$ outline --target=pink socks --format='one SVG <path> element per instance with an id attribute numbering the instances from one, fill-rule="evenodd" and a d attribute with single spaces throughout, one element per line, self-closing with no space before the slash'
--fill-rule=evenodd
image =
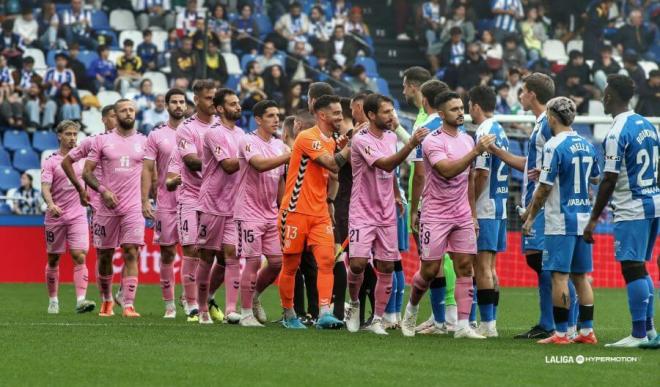
<path id="1" fill-rule="evenodd" d="M 377 281 L 375 289 L 375 306 L 374 317 L 382 317 L 385 311 L 388 302 L 389 302 L 391 291 L 392 291 L 393 275 L 392 273 L 383 273 L 376 271 L 377 277 Z"/>
<path id="2" fill-rule="evenodd" d="M 468 320 L 471 310 L 473 299 L 473 277 L 460 277 L 456 279 L 455 295 L 456 303 L 457 301 L 458 317 L 459 321 L 462 320 Z"/>
<path id="3" fill-rule="evenodd" d="M 209 288 L 209 296 L 213 296 L 217 290 L 222 284 L 224 282 L 225 274 L 225 266 L 217 263 L 217 260 L 213 265 L 211 269 L 210 283 Z"/>
<path id="4" fill-rule="evenodd" d="M 203 260 L 199 260 L 199 265 L 198 265 L 196 274 L 197 278 L 197 300 L 199 304 L 199 312 L 208 312 L 209 283 L 210 279 L 211 271 L 211 264 L 210 264 Z"/>
<path id="5" fill-rule="evenodd" d="M 252 309 L 252 301 L 256 285 L 257 273 L 261 263 L 261 257 L 247 257 L 245 266 L 242 273 L 240 281 L 241 307 L 244 309 Z"/>
<path id="6" fill-rule="evenodd" d="M 129 306 L 133 306 L 136 295 L 138 284 L 138 276 L 126 276 L 122 278 L 121 284 L 122 282 L 122 287 L 123 307 L 125 308 Z"/>
<path id="7" fill-rule="evenodd" d="M 197 292 L 196 275 L 197 267 L 199 263 L 199 258 L 191 257 L 184 256 L 181 268 L 181 273 L 182 283 L 184 288 L 184 292 L 187 304 L 191 306 L 197 304 Z"/>
<path id="8" fill-rule="evenodd" d="M 364 277 L 364 271 L 359 274 L 355 274 L 352 270 L 350 266 L 348 266 L 347 275 L 348 289 L 350 298 L 352 302 L 357 302 L 359 298 L 359 293 Z"/>
<path id="9" fill-rule="evenodd" d="M 414 305 L 414 306 L 418 305 L 421 299 L 430 286 L 430 282 L 426 281 L 421 275 L 419 271 L 414 274 L 412 288 L 410 299 L 410 304 Z"/>
<path id="10" fill-rule="evenodd" d="M 74 265 L 73 272 L 73 278 L 75 289 L 77 299 L 83 299 L 85 298 L 88 285 L 88 269 L 84 263 L 79 265 Z"/>
<path id="11" fill-rule="evenodd" d="M 59 266 L 52 268 L 47 263 L 45 270 L 46 280 L 48 292 L 50 298 L 55 298 L 58 296 L 59 274 Z"/>
<path id="12" fill-rule="evenodd" d="M 160 280 L 162 295 L 164 301 L 174 301 L 174 296 L 175 284 L 174 275 L 173 264 L 167 264 L 161 263 L 160 270 Z"/>
<path id="13" fill-rule="evenodd" d="M 225 262 L 226 302 L 225 306 L 226 314 L 233 312 L 236 312 L 236 306 L 239 292 L 240 282 L 240 268 L 238 259 L 226 259 Z"/>

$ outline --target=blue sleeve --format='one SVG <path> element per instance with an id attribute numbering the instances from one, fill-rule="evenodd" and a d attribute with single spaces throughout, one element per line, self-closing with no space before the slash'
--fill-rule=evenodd
<path id="1" fill-rule="evenodd" d="M 590 145 L 592 149 L 593 157 L 593 164 L 590 177 L 592 178 L 596 178 L 600 176 L 601 172 L 600 167 L 600 162 L 599 157 L 595 150 L 595 148 L 591 143 Z"/>
<path id="2" fill-rule="evenodd" d="M 540 182 L 549 185 L 553 185 L 558 173 L 561 155 L 557 148 L 554 148 L 548 144 L 545 144 L 543 152 L 543 164 L 540 177 Z"/>
<path id="3" fill-rule="evenodd" d="M 541 126 L 540 134 L 543 136 L 545 142 L 549 141 L 552 136 L 552 131 L 549 125 L 547 117 L 542 121 Z"/>
<path id="4" fill-rule="evenodd" d="M 622 159 L 625 154 L 626 143 L 622 132 L 614 133 L 609 134 L 605 141 L 605 163 L 604 172 L 620 173 Z"/>

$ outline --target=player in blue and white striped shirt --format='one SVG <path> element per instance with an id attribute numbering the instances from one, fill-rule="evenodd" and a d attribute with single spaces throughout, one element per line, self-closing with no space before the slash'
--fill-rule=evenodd
<path id="1" fill-rule="evenodd" d="M 552 294 L 555 334 L 537 342 L 543 344 L 567 344 L 573 342 L 596 344 L 597 340 L 593 332 L 593 291 L 586 275 L 593 271 L 592 247 L 582 237 L 583 231 L 588 221 L 591 208 L 589 189 L 591 182 L 597 182 L 599 169 L 593 145 L 573 131 L 570 126 L 573 122 L 577 112 L 576 103 L 566 97 L 558 97 L 548 101 L 546 113 L 554 135 L 544 146 L 543 155 L 543 165 L 539 184 L 533 196 L 532 202 L 522 217 L 524 221 L 523 232 L 528 235 L 533 228 L 535 215 L 545 204 L 545 247 L 543 255 L 543 270 L 552 272 Z M 569 295 L 569 274 L 576 288 L 580 305 L 580 332 L 573 341 L 568 335 L 569 310 L 574 301 L 574 296 Z"/>
<path id="2" fill-rule="evenodd" d="M 485 152 L 475 160 L 475 187 L 476 209 L 479 231 L 477 238 L 477 257 L 475 267 L 475 274 L 477 286 L 477 300 L 481 317 L 481 324 L 476 332 L 486 337 L 497 337 L 495 307 L 498 302 L 499 294 L 495 269 L 495 259 L 497 252 L 506 251 L 507 223 L 507 208 L 509 167 L 500 158 Z M 496 137 L 495 143 L 498 148 L 508 151 L 509 143 L 506 133 L 500 124 L 493 119 L 496 102 L 495 92 L 489 86 L 475 86 L 469 92 L 469 111 L 474 123 L 479 125 L 476 134 L 477 142 L 481 136 L 492 134 Z"/>
<path id="3" fill-rule="evenodd" d="M 660 142 L 658 130 L 648 120 L 628 109 L 629 102 L 634 93 L 634 83 L 629 77 L 621 75 L 610 75 L 603 99 L 605 112 L 614 116 L 614 123 L 605 140 L 605 172 L 589 222 L 585 230 L 585 239 L 593 243 L 593 231 L 601 213 L 611 197 L 614 217 L 615 258 L 620 263 L 627 290 L 629 306 L 633 325 L 631 335 L 615 343 L 606 345 L 614 347 L 636 347 L 641 344 L 649 345 L 656 348 L 660 346 L 653 323 L 654 307 L 654 294 L 653 282 L 646 269 L 646 262 L 651 259 L 653 247 L 657 236 L 660 213 L 660 190 L 658 186 L 658 169 Z M 650 339 L 654 343 L 647 343 Z"/>

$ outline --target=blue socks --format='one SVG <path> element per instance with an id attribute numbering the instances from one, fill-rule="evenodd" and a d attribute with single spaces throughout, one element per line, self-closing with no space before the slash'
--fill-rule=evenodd
<path id="1" fill-rule="evenodd" d="M 542 270 L 539 276 L 539 285 L 540 307 L 541 312 L 539 326 L 547 331 L 551 331 L 554 330 L 553 306 L 552 299 L 552 281 L 551 272 L 546 270 Z"/>
<path id="2" fill-rule="evenodd" d="M 477 301 L 479 309 L 482 322 L 489 322 L 494 320 L 494 305 L 495 293 L 494 289 L 481 289 L 476 291 L 477 297 Z"/>
<path id="3" fill-rule="evenodd" d="M 392 290 L 385 312 L 388 313 L 400 313 L 402 308 L 403 298 L 405 287 L 405 278 L 403 270 L 396 270 L 396 267 L 393 276 Z"/>
<path id="4" fill-rule="evenodd" d="M 433 280 L 430 285 L 430 295 L 431 305 L 434 317 L 434 320 L 438 323 L 445 323 L 445 305 L 446 285 L 446 281 L 444 277 L 440 277 Z"/>
<path id="5" fill-rule="evenodd" d="M 646 277 L 632 281 L 626 285 L 627 290 L 629 307 L 633 323 L 633 327 L 632 336 L 636 338 L 641 338 L 646 337 L 646 328 L 647 316 L 649 308 L 648 303 L 652 296 L 649 293 L 649 287 Z"/>

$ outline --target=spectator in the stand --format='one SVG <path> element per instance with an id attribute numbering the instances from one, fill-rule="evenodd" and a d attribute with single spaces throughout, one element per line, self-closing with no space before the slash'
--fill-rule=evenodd
<path id="1" fill-rule="evenodd" d="M 588 6 L 585 29 L 582 36 L 583 38 L 583 53 L 586 59 L 595 60 L 599 56 L 600 50 L 603 44 L 603 32 L 609 21 L 610 8 L 614 0 L 598 0 Z"/>
<path id="2" fill-rule="evenodd" d="M 189 37 L 184 37 L 182 41 L 182 46 L 172 53 L 170 60 L 171 72 L 171 76 L 177 86 L 185 90 L 192 84 L 198 64 L 197 56 L 193 51 L 192 39 Z"/>
<path id="3" fill-rule="evenodd" d="M 327 53 L 330 49 L 329 44 L 334 28 L 334 21 L 328 21 L 325 16 L 321 7 L 315 6 L 310 10 L 310 26 L 308 34 L 308 40 L 316 52 L 322 51 Z M 294 52 L 297 45 L 299 44 L 294 45 Z"/>
<path id="4" fill-rule="evenodd" d="M 561 85 L 560 83 L 556 94 L 567 97 L 574 101 L 577 107 L 578 114 L 586 114 L 588 111 L 588 102 L 591 96 L 591 94 L 587 88 L 581 82 L 580 73 L 575 69 L 570 69 L 568 73 L 566 73 L 564 79 L 566 80 Z"/>
<path id="5" fill-rule="evenodd" d="M 351 67 L 360 49 L 360 47 L 353 37 L 345 35 L 345 28 L 341 25 L 336 25 L 334 31 L 330 46 L 331 52 L 331 56 L 336 63 L 343 67 Z"/>
<path id="6" fill-rule="evenodd" d="M 20 181 L 21 185 L 20 188 L 10 190 L 7 195 L 9 198 L 8 202 L 14 214 L 19 215 L 37 215 L 42 213 L 41 207 L 42 201 L 40 190 L 33 188 L 33 179 L 31 175 L 25 172 L 21 176 Z"/>
<path id="7" fill-rule="evenodd" d="M 351 7 L 351 3 L 347 1 L 343 0 L 335 0 L 332 6 L 332 10 L 333 20 L 336 24 L 344 24 L 348 19 L 348 12 Z"/>
<path id="8" fill-rule="evenodd" d="M 440 55 L 440 62 L 439 64 L 445 68 L 444 80 L 451 88 L 455 88 L 457 84 L 459 75 L 458 70 L 465 57 L 466 45 L 462 38 L 462 28 L 455 26 L 450 32 L 450 40 L 443 45 Z M 432 67 L 434 67 L 432 62 Z"/>
<path id="9" fill-rule="evenodd" d="M 637 92 L 646 82 L 646 77 L 645 72 L 641 66 L 639 66 L 639 55 L 634 52 L 626 52 L 623 56 L 623 62 L 624 68 L 628 73 L 629 77 L 633 79 Z"/>
<path id="10" fill-rule="evenodd" d="M 87 74 L 88 78 L 94 81 L 94 92 L 99 92 L 101 89 L 110 90 L 114 89 L 114 83 L 117 76 L 117 71 L 115 65 L 109 58 L 110 50 L 108 46 L 103 45 L 98 48 L 99 57 L 93 61 L 88 69 Z"/>
<path id="11" fill-rule="evenodd" d="M 363 19 L 363 13 L 362 8 L 355 6 L 351 8 L 349 18 L 344 25 L 345 25 L 346 33 L 350 34 L 354 34 L 363 39 L 368 38 L 370 35 L 369 29 L 367 25 Z"/>
<path id="12" fill-rule="evenodd" d="M 57 34 L 60 22 L 59 17 L 56 12 L 55 2 L 49 1 L 43 4 L 42 11 L 39 16 L 38 22 L 39 26 L 39 40 L 42 48 L 49 50 L 55 48 L 57 41 Z"/>
<path id="13" fill-rule="evenodd" d="M 568 74 L 577 74 L 580 78 L 580 85 L 586 85 L 590 84 L 590 75 L 591 71 L 589 67 L 585 62 L 583 54 L 577 50 L 571 50 L 569 54 L 569 61 L 567 64 L 558 75 L 557 78 L 558 83 L 561 84 L 565 83 L 566 78 Z"/>
<path id="14" fill-rule="evenodd" d="M 527 11 L 527 18 L 521 23 L 520 27 L 524 43 L 527 49 L 529 60 L 537 60 L 541 55 L 543 43 L 548 39 L 545 26 L 539 19 L 538 11 L 536 7 L 530 7 Z"/>
<path id="15" fill-rule="evenodd" d="M 497 41 L 502 41 L 505 36 L 516 32 L 518 20 L 522 19 L 524 16 L 524 12 L 522 4 L 520 0 L 496 0 L 492 2 L 492 12 L 495 16 L 494 25 L 494 33 Z"/>
<path id="16" fill-rule="evenodd" d="M 522 68 L 526 67 L 527 62 L 526 55 L 524 48 L 520 47 L 516 35 L 510 35 L 505 38 L 504 43 L 502 59 L 503 59 L 503 73 L 507 74 L 511 68 Z"/>
<path id="17" fill-rule="evenodd" d="M 285 60 L 285 67 L 286 73 L 292 81 L 312 78 L 310 73 L 309 75 L 309 70 L 310 66 L 308 58 L 309 53 L 304 42 L 297 42 L 294 46 L 294 52 L 289 55 Z"/>
<path id="18" fill-rule="evenodd" d="M 480 54 L 479 44 L 475 43 L 470 43 L 467 47 L 467 54 L 465 59 L 458 69 L 460 75 L 458 79 L 458 87 L 463 89 L 466 91 L 481 83 L 481 75 L 490 72 L 485 60 Z"/>
<path id="19" fill-rule="evenodd" d="M 222 86 L 226 83 L 228 76 L 227 66 L 224 58 L 220 51 L 218 40 L 215 38 L 208 41 L 208 49 L 205 56 L 205 60 L 200 62 L 201 66 L 206 66 L 206 75 L 202 75 L 203 67 L 200 67 L 200 72 L 197 77 L 198 78 L 212 79 L 218 81 Z"/>
<path id="20" fill-rule="evenodd" d="M 255 58 L 256 62 L 259 64 L 259 68 L 263 70 L 271 66 L 276 65 L 284 66 L 281 57 L 275 55 L 276 53 L 276 47 L 274 42 L 270 41 L 265 41 L 263 48 L 263 53 L 259 55 Z"/>
<path id="21" fill-rule="evenodd" d="M 140 130 L 143 134 L 148 135 L 151 130 L 157 125 L 161 123 L 165 122 L 169 119 L 169 115 L 166 108 L 165 97 L 163 94 L 158 94 L 160 95 L 155 96 L 154 102 L 152 107 L 143 112 L 142 121 L 141 120 Z"/>
<path id="22" fill-rule="evenodd" d="M 133 97 L 137 110 L 137 119 L 141 118 L 143 113 L 147 110 L 153 108 L 156 97 L 153 92 L 153 85 L 151 79 L 143 79 L 140 83 L 139 88 L 140 92 Z"/>
<path id="23" fill-rule="evenodd" d="M 22 127 L 23 111 L 22 103 L 15 92 L 14 85 L 14 80 L 7 65 L 6 57 L 0 56 L 0 121 L 12 127 Z"/>
<path id="24" fill-rule="evenodd" d="M 224 5 L 217 3 L 213 8 L 212 17 L 208 22 L 208 28 L 213 33 L 220 43 L 220 51 L 228 53 L 232 51 L 231 42 L 232 34 L 231 27 L 227 18 L 227 13 Z"/>
<path id="25" fill-rule="evenodd" d="M 172 53 L 180 48 L 182 43 L 178 36 L 176 29 L 169 29 L 168 32 L 167 38 L 164 43 L 164 48 L 163 52 L 159 56 L 159 66 L 168 66 L 170 62 Z"/>
<path id="26" fill-rule="evenodd" d="M 306 96 L 302 92 L 302 83 L 298 82 L 293 82 L 289 88 L 286 93 L 284 108 L 286 115 L 291 115 L 300 110 L 307 110 L 307 105 Z"/>
<path id="27" fill-rule="evenodd" d="M 240 97 L 243 109 L 246 110 L 251 110 L 252 106 L 263 99 L 267 99 L 267 96 L 264 90 L 264 80 L 260 75 L 261 69 L 257 61 L 250 61 L 248 64 L 244 74 L 240 80 L 240 88 L 241 92 Z"/>
<path id="28" fill-rule="evenodd" d="M 512 110 L 508 103 L 508 99 L 510 88 L 507 83 L 501 83 L 496 89 L 497 96 L 496 97 L 496 104 L 495 113 L 505 115 L 512 114 Z"/>
<path id="29" fill-rule="evenodd" d="M 176 18 L 176 27 L 177 33 L 179 37 L 183 37 L 195 32 L 196 28 L 196 22 L 199 17 L 204 18 L 204 14 L 198 10 L 197 0 L 187 0 L 185 9 L 181 10 L 178 14 Z"/>
<path id="30" fill-rule="evenodd" d="M 27 120 L 27 127 L 35 129 L 43 129 L 47 130 L 53 127 L 56 119 L 57 105 L 55 101 L 46 97 L 43 87 L 38 83 L 31 83 L 29 87 L 24 91 L 23 98 L 23 103 L 25 107 L 25 111 Z"/>
<path id="31" fill-rule="evenodd" d="M 384 91 L 378 89 L 376 84 L 373 79 L 370 79 L 367 74 L 365 67 L 361 65 L 355 65 L 352 70 L 352 77 L 350 83 L 353 92 L 356 93 L 367 90 L 377 90 L 382 93 Z"/>
<path id="32" fill-rule="evenodd" d="M 57 53 L 55 56 L 55 66 L 48 69 L 43 80 L 49 86 L 48 95 L 52 97 L 56 94 L 58 89 L 62 84 L 67 83 L 71 85 L 75 88 L 77 84 L 74 72 L 71 69 L 67 68 L 68 64 L 68 56 L 64 53 Z"/>
<path id="33" fill-rule="evenodd" d="M 88 78 L 86 74 L 86 66 L 77 58 L 80 52 L 80 48 L 78 43 L 75 42 L 70 44 L 69 50 L 69 54 L 67 66 L 69 68 L 73 71 L 75 78 L 76 87 L 79 89 L 84 89 L 88 90 L 92 89 Z"/>
<path id="34" fill-rule="evenodd" d="M 647 52 L 654 42 L 656 31 L 651 28 L 643 22 L 643 18 L 641 10 L 635 9 L 630 12 L 628 23 L 619 29 L 615 38 L 617 45 L 618 51 L 622 53 L 628 50 L 633 50 L 643 57 L 644 57 Z"/>
<path id="35" fill-rule="evenodd" d="M 431 47 L 438 41 L 438 36 L 442 30 L 442 28 L 445 19 L 443 15 L 445 11 L 441 5 L 439 0 L 433 0 L 431 1 L 427 1 L 422 4 L 422 20 L 427 46 L 427 52 L 430 56 Z"/>
<path id="36" fill-rule="evenodd" d="M 638 102 L 635 108 L 635 112 L 646 117 L 660 117 L 660 70 L 652 70 L 649 75 L 649 78 L 646 83 L 639 88 L 639 97 Z"/>
<path id="37" fill-rule="evenodd" d="M 274 40 L 276 45 L 279 49 L 289 51 L 293 49 L 293 44 L 297 41 L 307 41 L 307 36 L 310 26 L 308 16 L 302 13 L 302 7 L 300 3 L 294 0 L 289 7 L 289 12 L 281 16 L 274 26 L 277 36 Z"/>
<path id="38" fill-rule="evenodd" d="M 67 43 L 76 42 L 90 50 L 96 50 L 98 43 L 92 36 L 93 27 L 92 22 L 92 15 L 90 10 L 83 10 L 83 0 L 71 0 L 71 8 L 64 11 L 61 17 L 61 26 L 63 29 L 64 36 Z"/>
<path id="39" fill-rule="evenodd" d="M 315 67 L 316 73 L 313 78 L 318 81 L 321 81 L 330 74 L 331 68 L 334 63 L 332 60 L 329 60 L 325 53 L 321 52 L 317 54 L 317 63 Z"/>
<path id="40" fill-rule="evenodd" d="M 24 44 L 27 46 L 31 46 L 35 45 L 38 41 L 39 34 L 38 36 L 39 27 L 38 22 L 34 19 L 33 14 L 32 8 L 24 7 L 21 11 L 21 15 L 16 18 L 14 23 L 13 30 L 14 33 L 19 35 L 23 40 Z"/>
<path id="41" fill-rule="evenodd" d="M 32 83 L 42 83 L 42 77 L 35 72 L 34 67 L 35 62 L 33 58 L 29 56 L 23 59 L 23 65 L 22 69 L 18 69 L 14 70 L 12 74 L 12 78 L 14 83 L 14 90 L 20 94 L 24 94 L 30 87 Z"/>
<path id="42" fill-rule="evenodd" d="M 453 27 L 461 27 L 463 38 L 466 42 L 473 42 L 475 38 L 475 28 L 472 22 L 466 19 L 466 5 L 457 2 L 453 7 L 453 17 L 446 22 L 439 40 L 444 44 L 450 39 L 450 32 Z"/>
<path id="43" fill-rule="evenodd" d="M 508 71 L 507 78 L 505 83 L 509 88 L 507 100 L 507 105 L 513 110 L 519 110 L 520 106 L 519 97 L 518 99 L 519 90 L 521 90 L 523 85 L 521 73 L 518 68 L 512 68 Z"/>
<path id="44" fill-rule="evenodd" d="M 134 42 L 130 39 L 125 39 L 123 46 L 123 54 L 117 60 L 116 67 L 118 75 L 118 87 L 120 91 L 120 94 L 125 95 L 130 87 L 136 87 L 139 83 L 142 76 L 141 73 L 143 67 L 141 58 L 134 53 Z"/>
<path id="45" fill-rule="evenodd" d="M 142 69 L 144 71 L 156 71 L 158 68 L 158 50 L 157 46 L 153 43 L 152 38 L 153 35 L 151 30 L 145 29 L 142 34 L 143 36 L 143 41 L 138 45 L 136 51 L 143 64 Z"/>
<path id="46" fill-rule="evenodd" d="M 138 0 L 133 1 L 134 9 L 138 14 L 136 20 L 137 25 L 139 30 L 145 31 L 150 27 L 156 26 L 162 29 L 167 30 L 175 26 L 175 15 L 169 11 L 173 9 L 169 0 Z"/>
<path id="47" fill-rule="evenodd" d="M 240 50 L 243 53 L 255 53 L 258 46 L 257 40 L 259 36 L 259 30 L 256 22 L 252 16 L 252 7 L 248 4 L 243 4 L 240 9 L 240 16 L 233 23 L 233 39 L 236 43 L 236 48 Z"/>
<path id="48" fill-rule="evenodd" d="M 10 66 L 17 68 L 21 67 L 21 58 L 26 48 L 22 38 L 17 34 L 13 32 L 13 27 L 14 21 L 11 19 L 5 19 L 2 23 L 2 35 L 0 38 L 0 54 L 6 58 Z"/>
<path id="49" fill-rule="evenodd" d="M 501 44 L 494 40 L 494 36 L 492 30 L 484 30 L 481 34 L 479 42 L 481 54 L 485 59 L 487 63 L 490 70 L 495 72 L 499 71 L 502 67 L 502 60 L 503 50 Z"/>
<path id="50" fill-rule="evenodd" d="M 329 83 L 333 88 L 336 94 L 343 97 L 347 97 L 352 95 L 352 90 L 349 88 L 344 79 L 344 72 L 342 67 L 335 63 L 330 64 L 330 78 L 327 79 L 327 83 Z"/>
<path id="51" fill-rule="evenodd" d="M 277 101 L 283 101 L 287 90 L 289 86 L 289 82 L 280 65 L 274 65 L 265 69 L 263 73 L 264 85 L 264 90 L 269 99 Z"/>
<path id="52" fill-rule="evenodd" d="M 81 106 L 80 102 L 74 93 L 72 86 L 67 83 L 61 85 L 55 98 L 58 108 L 58 112 L 57 116 L 59 121 L 64 120 L 81 121 Z"/>
<path id="53" fill-rule="evenodd" d="M 611 74 L 617 74 L 622 72 L 621 66 L 612 57 L 612 46 L 606 45 L 601 48 L 600 58 L 595 61 L 592 66 L 592 71 L 594 83 L 599 90 L 603 93 L 607 83 L 607 76 Z"/>

